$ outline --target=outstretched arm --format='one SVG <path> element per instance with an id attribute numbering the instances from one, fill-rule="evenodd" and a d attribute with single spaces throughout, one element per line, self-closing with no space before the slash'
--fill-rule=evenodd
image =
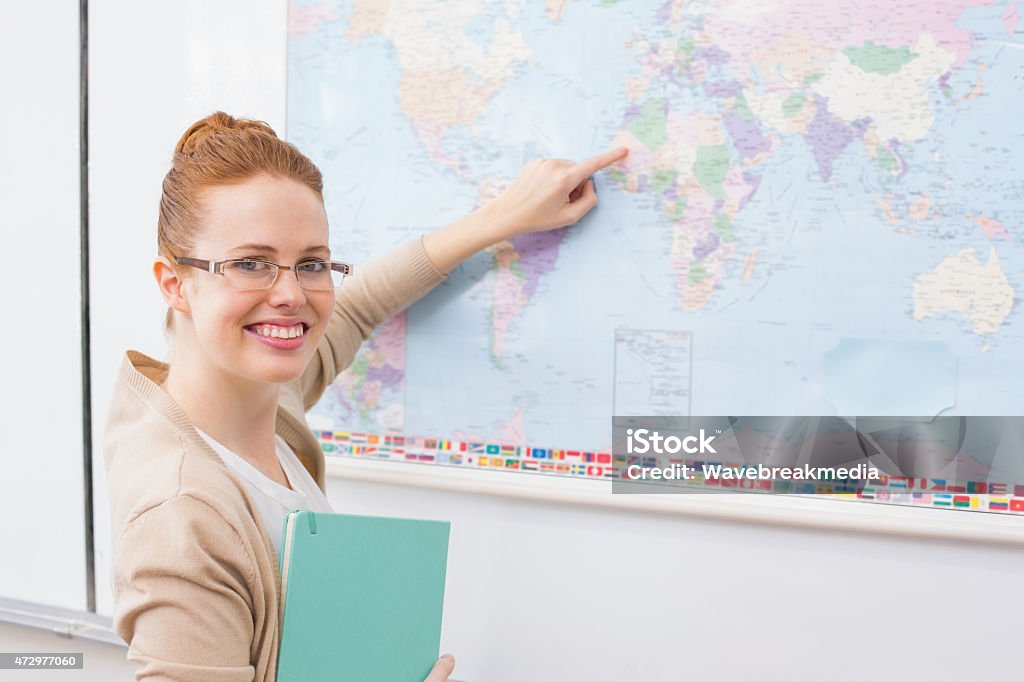
<path id="1" fill-rule="evenodd" d="M 305 409 L 312 407 L 340 372 L 350 364 L 361 343 L 387 318 L 412 304 L 440 282 L 461 262 L 484 248 L 526 232 L 547 230 L 574 224 L 598 203 L 591 175 L 626 156 L 627 148 L 620 148 L 578 163 L 560 159 L 536 159 L 528 163 L 502 194 L 461 220 L 405 243 L 363 266 L 357 266 L 354 273 L 337 292 L 335 310 L 314 356 L 299 380 Z"/>
<path id="2" fill-rule="evenodd" d="M 423 245 L 430 259 L 440 271 L 447 273 L 468 257 L 489 246 L 523 233 L 557 228 L 575 224 L 597 204 L 592 175 L 607 166 L 624 158 L 627 152 L 626 148 L 620 148 L 578 163 L 559 159 L 535 159 L 530 161 L 502 194 L 465 218 L 424 236 Z"/>

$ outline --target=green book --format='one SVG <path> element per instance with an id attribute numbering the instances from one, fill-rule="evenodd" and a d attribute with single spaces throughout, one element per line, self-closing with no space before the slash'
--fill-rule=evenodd
<path id="1" fill-rule="evenodd" d="M 277 677 L 280 682 L 352 681 L 357 682 L 423 682 L 438 657 L 450 526 L 448 522 L 292 510 L 285 519 L 281 557 L 281 632 Z"/>

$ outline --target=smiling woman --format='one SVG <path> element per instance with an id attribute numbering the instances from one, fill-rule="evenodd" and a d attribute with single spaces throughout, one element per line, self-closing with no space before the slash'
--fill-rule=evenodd
<path id="1" fill-rule="evenodd" d="M 192 125 L 180 139 L 163 185 L 153 275 L 168 308 L 165 327 L 174 339 L 167 364 L 132 350 L 126 351 L 111 401 L 104 443 L 114 542 L 112 568 L 115 630 L 129 645 L 128 657 L 139 665 L 138 675 L 172 679 L 274 680 L 278 645 L 279 555 L 284 515 L 292 509 L 332 511 L 325 495 L 324 456 L 304 417 L 378 324 L 424 295 L 462 260 L 482 248 L 527 231 L 556 228 L 575 223 L 597 203 L 590 175 L 625 156 L 624 148 L 580 163 L 552 159 L 531 161 L 502 195 L 456 223 L 405 243 L 362 267 L 331 259 L 320 171 L 294 146 L 278 138 L 267 124 L 216 113 Z M 437 661 L 427 680 L 447 680 L 455 664 L 448 654 Z"/>

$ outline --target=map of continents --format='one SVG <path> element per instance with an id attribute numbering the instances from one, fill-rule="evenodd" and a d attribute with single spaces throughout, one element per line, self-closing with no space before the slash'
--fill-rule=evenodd
<path id="1" fill-rule="evenodd" d="M 313 413 L 321 427 L 539 448 L 607 449 L 616 408 L 656 414 L 1009 414 L 1019 412 L 1024 390 L 1015 378 L 1022 330 L 1016 300 L 1024 267 L 1020 171 L 1024 134 L 1015 113 L 1024 92 L 1024 52 L 1015 0 L 778 2 L 630 2 L 565 0 L 453 3 L 404 0 L 357 0 L 311 3 L 290 4 L 288 136 L 324 170 L 333 249 L 358 263 L 415 234 L 460 218 L 500 192 L 526 160 L 540 155 L 579 159 L 621 144 L 631 148 L 627 161 L 596 177 L 600 206 L 575 228 L 517 237 L 469 260 L 420 304 L 381 327 Z M 892 382 L 884 368 L 894 362 L 931 378 L 926 392 Z"/>

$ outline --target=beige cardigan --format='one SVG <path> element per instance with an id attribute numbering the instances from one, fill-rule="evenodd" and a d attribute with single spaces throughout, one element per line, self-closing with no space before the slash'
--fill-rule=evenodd
<path id="1" fill-rule="evenodd" d="M 111 401 L 104 439 L 104 452 L 112 525 L 111 583 L 114 599 L 113 627 L 129 646 L 127 658 L 137 663 L 137 680 L 274 681 L 279 638 L 279 560 L 246 487 L 197 433 L 182 410 L 161 387 L 169 366 L 131 349 L 123 359 Z M 303 375 L 282 387 L 275 430 L 288 442 L 322 490 L 325 486 L 325 460 L 321 449 L 304 416 L 342 369 L 347 368 L 362 341 L 387 317 L 405 308 L 444 279 L 425 253 L 421 238 L 414 238 L 359 269 L 337 290 L 336 303 L 327 331 Z"/>

